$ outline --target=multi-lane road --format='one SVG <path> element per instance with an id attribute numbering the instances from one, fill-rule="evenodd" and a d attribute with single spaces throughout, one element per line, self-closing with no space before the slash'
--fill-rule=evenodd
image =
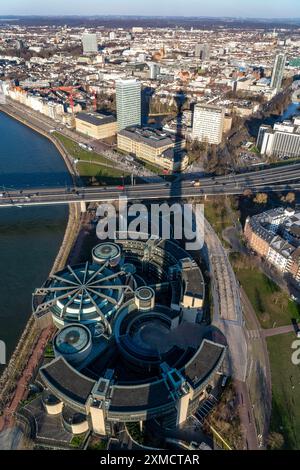
<path id="1" fill-rule="evenodd" d="M 300 190 L 300 163 L 296 163 L 242 174 L 233 174 L 217 177 L 208 177 L 200 178 L 200 187 L 195 185 L 195 180 L 199 181 L 199 174 L 183 175 L 181 180 L 177 179 L 173 184 L 162 180 L 156 183 L 147 183 L 124 187 L 111 186 L 107 187 L 49 188 L 5 189 L 0 190 L 0 207 L 67 204 L 73 202 L 98 202 L 115 200 L 124 195 L 130 200 L 176 199 L 180 199 L 210 195 L 238 195 L 250 190 L 254 192 L 261 192 L 296 191 Z"/>

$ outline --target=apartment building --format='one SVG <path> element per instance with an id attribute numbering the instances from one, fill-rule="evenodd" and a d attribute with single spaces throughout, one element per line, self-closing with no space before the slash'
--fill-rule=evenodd
<path id="1" fill-rule="evenodd" d="M 244 234 L 249 247 L 273 266 L 282 273 L 288 273 L 298 282 L 300 282 L 300 212 L 296 212 L 292 209 L 276 208 L 248 218 L 245 225 Z"/>
<path id="2" fill-rule="evenodd" d="M 210 105 L 205 105 L 199 104 L 195 106 L 194 112 L 193 127 L 192 135 L 193 139 L 197 139 L 201 142 L 204 142 L 210 144 L 221 144 L 224 126 L 225 110 L 219 107 Z"/>

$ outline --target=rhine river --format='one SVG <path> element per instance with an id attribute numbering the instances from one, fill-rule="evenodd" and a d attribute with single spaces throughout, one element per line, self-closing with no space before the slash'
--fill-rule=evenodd
<path id="1" fill-rule="evenodd" d="M 0 209 L 0 339 L 6 342 L 8 360 L 14 349 L 31 313 L 31 303 L 32 293 L 35 288 L 41 286 L 48 276 L 63 239 L 68 217 L 68 206 L 63 206 L 28 208 L 6 208 Z M 32 187 L 53 186 L 63 186 L 72 182 L 64 161 L 53 144 L 42 136 L 4 114 L 0 112 L 0 192 L 16 187 L 24 189 Z"/>

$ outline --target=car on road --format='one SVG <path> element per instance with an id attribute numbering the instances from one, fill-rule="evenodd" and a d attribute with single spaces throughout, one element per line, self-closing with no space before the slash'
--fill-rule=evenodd
<path id="1" fill-rule="evenodd" d="M 124 185 L 121 185 L 117 186 L 117 189 L 120 190 L 124 190 L 125 188 L 125 186 Z"/>

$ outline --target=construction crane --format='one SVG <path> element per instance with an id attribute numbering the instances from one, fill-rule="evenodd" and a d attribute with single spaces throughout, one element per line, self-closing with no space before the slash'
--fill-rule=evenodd
<path id="1" fill-rule="evenodd" d="M 74 109 L 74 98 L 76 94 L 77 93 L 73 91 L 80 88 L 80 86 L 61 86 L 57 87 L 54 87 L 46 89 L 38 89 L 38 91 L 42 91 L 46 93 L 54 92 L 57 91 L 61 91 L 67 93 L 69 97 L 68 100 L 70 106 L 72 110 L 73 113 Z"/>

